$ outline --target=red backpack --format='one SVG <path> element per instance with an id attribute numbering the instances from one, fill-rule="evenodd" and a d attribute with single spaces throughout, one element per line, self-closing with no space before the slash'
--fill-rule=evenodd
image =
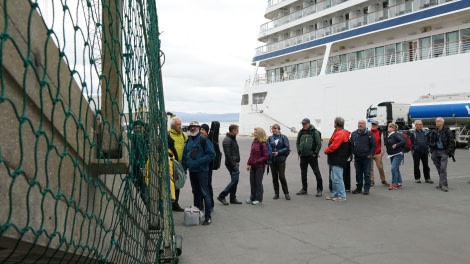
<path id="1" fill-rule="evenodd" d="M 408 143 L 404 146 L 403 151 L 405 153 L 407 153 L 412 150 L 412 143 L 410 138 L 407 133 L 401 133 L 401 134 L 406 141 Z"/>

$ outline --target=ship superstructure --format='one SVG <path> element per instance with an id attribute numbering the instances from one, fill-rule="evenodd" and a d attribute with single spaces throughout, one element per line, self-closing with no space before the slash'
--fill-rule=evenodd
<path id="1" fill-rule="evenodd" d="M 466 0 L 374 0 L 370 1 L 348 0 L 302 1 L 274 0 L 269 2 L 264 16 L 270 21 L 261 25 L 258 39 L 265 44 L 257 49 L 252 63 L 255 67 L 255 76 L 247 81 L 242 95 L 240 119 L 240 134 L 249 134 L 256 125 L 268 129 L 274 123 L 280 124 L 282 133 L 294 137 L 301 127 L 300 121 L 307 116 L 317 128 L 321 130 L 324 137 L 329 137 L 334 130 L 333 123 L 335 117 L 340 116 L 346 119 L 346 129 L 353 130 L 357 128 L 357 121 L 365 118 L 365 111 L 373 102 L 382 101 L 411 102 L 421 95 L 451 92 L 470 92 L 470 75 L 467 70 L 470 66 L 470 1 Z"/>

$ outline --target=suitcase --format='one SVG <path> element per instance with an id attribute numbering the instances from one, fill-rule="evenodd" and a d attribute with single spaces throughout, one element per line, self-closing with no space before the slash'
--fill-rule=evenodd
<path id="1" fill-rule="evenodd" d="M 349 192 L 351 189 L 351 162 L 347 162 L 347 164 L 343 169 L 343 180 L 345 187 L 346 192 Z M 331 171 L 331 169 L 330 168 L 329 175 L 329 187 L 330 193 L 332 190 Z"/>
<path id="2" fill-rule="evenodd" d="M 200 221 L 200 216 L 201 212 L 200 211 L 197 207 L 193 206 L 184 209 L 184 222 L 186 226 L 197 225 L 199 225 Z"/>

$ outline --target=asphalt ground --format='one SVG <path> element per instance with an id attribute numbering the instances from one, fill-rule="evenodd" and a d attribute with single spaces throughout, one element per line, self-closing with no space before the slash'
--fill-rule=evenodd
<path id="1" fill-rule="evenodd" d="M 405 154 L 404 164 L 400 168 L 404 183 L 401 189 L 392 191 L 378 182 L 379 176 L 376 169 L 376 186 L 371 188 L 369 196 L 347 193 L 347 201 L 335 202 L 324 199 L 330 194 L 328 187 L 328 168 L 326 155 L 320 155 L 319 164 L 324 184 L 323 196 L 319 198 L 315 197 L 316 183 L 313 172 L 309 167 L 308 176 L 308 195 L 299 196 L 295 193 L 301 189 L 299 161 L 295 151 L 295 141 L 291 139 L 291 154 L 287 159 L 286 174 L 291 200 L 285 200 L 283 194 L 279 200 L 272 199 L 274 194 L 271 174 L 264 176 L 264 202 L 259 205 L 246 204 L 225 206 L 216 200 L 211 225 L 205 226 L 185 226 L 183 213 L 174 212 L 175 232 L 183 237 L 182 254 L 179 258 L 179 263 L 222 263 L 226 264 L 257 263 L 317 263 L 328 264 L 332 263 L 351 264 L 410 263 L 423 264 L 442 263 L 449 264 L 470 263 L 470 178 L 470 152 L 466 149 L 457 149 L 455 154 L 456 162 L 449 160 L 448 169 L 449 192 L 443 192 L 435 188 L 438 182 L 438 176 L 430 157 L 431 178 L 435 184 L 423 183 L 419 184 L 414 182 L 412 157 L 410 153 Z M 245 170 L 252 138 L 247 136 L 238 136 L 241 155 L 240 178 L 237 194 L 238 200 L 243 201 L 249 197 L 249 173 Z M 213 181 L 214 197 L 218 195 L 229 182 L 230 177 L 224 165 L 220 169 L 213 172 Z M 189 180 L 181 191 L 180 206 L 187 207 L 193 203 Z M 384 156 L 384 166 L 387 181 L 391 181 L 390 160 Z M 352 163 L 351 176 L 352 190 L 355 185 L 355 171 Z M 322 153 L 328 142 L 323 141 Z"/>

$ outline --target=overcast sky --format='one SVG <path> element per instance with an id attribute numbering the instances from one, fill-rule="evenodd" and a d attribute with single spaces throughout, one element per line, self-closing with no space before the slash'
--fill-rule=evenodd
<path id="1" fill-rule="evenodd" d="M 181 112 L 194 113 L 198 112 L 209 113 L 234 113 L 240 111 L 241 94 L 246 80 L 253 75 L 255 67 L 250 65 L 256 48 L 263 44 L 257 41 L 260 25 L 265 22 L 264 14 L 267 4 L 267 0 L 157 0 L 158 25 L 161 35 L 161 49 L 165 54 L 165 63 L 162 69 L 166 110 L 176 113 Z"/>

